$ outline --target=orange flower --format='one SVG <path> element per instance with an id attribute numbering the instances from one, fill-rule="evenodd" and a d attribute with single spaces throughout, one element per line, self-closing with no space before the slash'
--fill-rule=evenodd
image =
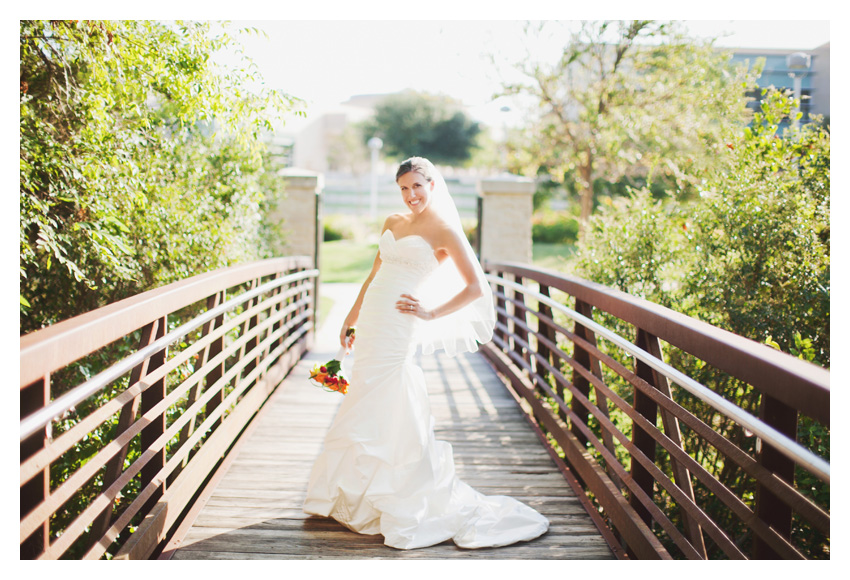
<path id="1" fill-rule="evenodd" d="M 315 364 L 309 374 L 309 379 L 315 383 L 316 385 L 329 391 L 347 393 L 349 383 L 341 374 L 342 368 L 341 361 L 345 356 L 347 348 L 343 347 L 337 357 L 329 361 L 323 365 Z M 354 334 L 354 328 L 349 328 L 345 335 L 353 338 Z"/>
<path id="2" fill-rule="evenodd" d="M 310 372 L 309 377 L 316 385 L 329 391 L 347 393 L 348 381 L 342 376 L 337 373 L 342 369 L 338 360 L 333 360 L 324 365 L 315 365 Z"/>

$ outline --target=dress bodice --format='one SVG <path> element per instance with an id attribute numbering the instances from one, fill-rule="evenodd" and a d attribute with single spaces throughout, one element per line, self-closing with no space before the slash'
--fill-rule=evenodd
<path id="1" fill-rule="evenodd" d="M 403 293 L 419 297 L 422 284 L 439 265 L 432 248 L 425 239 L 417 235 L 404 236 L 396 240 L 392 232 L 386 229 L 379 241 L 381 267 L 370 283 L 361 306 L 357 334 L 356 357 L 360 360 L 374 356 L 385 358 L 393 356 L 403 359 L 411 355 L 415 347 L 416 331 L 422 322 L 419 318 L 397 311 L 396 304 Z"/>
<path id="2" fill-rule="evenodd" d="M 396 239 L 392 231 L 388 229 L 382 234 L 379 244 L 382 266 L 386 265 L 391 269 L 401 268 L 410 270 L 412 274 L 423 279 L 434 269 L 439 265 L 432 248 L 425 239 L 418 235 L 409 235 Z"/>

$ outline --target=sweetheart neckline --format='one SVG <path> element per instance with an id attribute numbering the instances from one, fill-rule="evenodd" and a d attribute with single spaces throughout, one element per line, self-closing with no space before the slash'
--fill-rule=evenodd
<path id="1" fill-rule="evenodd" d="M 409 234 L 396 239 L 396 237 L 392 230 L 388 228 L 385 233 L 389 233 L 395 242 L 399 242 L 405 239 L 410 238 L 418 238 L 422 240 L 427 245 L 431 248 L 432 252 L 434 252 L 434 249 L 428 241 L 422 236 L 417 234 Z"/>
<path id="2" fill-rule="evenodd" d="M 388 228 L 382 235 L 382 237 L 388 233 L 395 243 L 398 243 L 403 240 L 410 238 L 416 238 L 420 239 L 429 247 L 430 251 L 430 255 L 439 267 L 440 263 L 435 254 L 435 251 L 433 247 L 425 238 L 420 235 L 416 234 L 410 234 L 397 239 L 391 229 Z"/>

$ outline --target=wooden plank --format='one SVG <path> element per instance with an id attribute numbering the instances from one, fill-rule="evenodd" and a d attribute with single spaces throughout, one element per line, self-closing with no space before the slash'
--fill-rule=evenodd
<path id="1" fill-rule="evenodd" d="M 509 495 L 540 511 L 551 521 L 550 531 L 532 541 L 494 549 L 464 550 L 449 542 L 417 550 L 403 551 L 384 546 L 382 537 L 357 534 L 331 519 L 309 516 L 301 511 L 310 471 L 342 397 L 313 388 L 306 379 L 310 367 L 327 355 L 313 353 L 304 358 L 268 402 L 269 407 L 186 534 L 171 559 L 411 559 L 434 558 L 539 559 L 610 559 L 614 556 L 580 501 L 524 418 L 523 412 L 484 358 L 476 353 L 452 359 L 442 355 L 417 358 L 427 382 L 437 438 L 451 443 L 459 477 L 486 495 Z"/>

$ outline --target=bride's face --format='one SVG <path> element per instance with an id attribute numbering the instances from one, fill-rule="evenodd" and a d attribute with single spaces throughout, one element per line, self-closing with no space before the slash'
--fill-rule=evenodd
<path id="1" fill-rule="evenodd" d="M 428 181 L 420 172 L 411 171 L 398 178 L 397 182 L 400 188 L 404 202 L 414 214 L 419 214 L 426 209 L 430 200 L 430 196 L 434 188 L 434 181 Z"/>

